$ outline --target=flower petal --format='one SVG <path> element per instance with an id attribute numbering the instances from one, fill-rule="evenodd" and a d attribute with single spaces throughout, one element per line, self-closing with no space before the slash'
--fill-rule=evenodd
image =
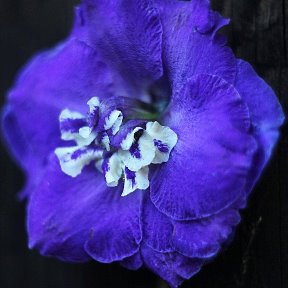
<path id="1" fill-rule="evenodd" d="M 108 60 L 113 70 L 118 72 L 129 85 L 136 87 L 144 87 L 150 84 L 154 80 L 158 79 L 162 74 L 161 46 L 162 38 L 162 29 L 159 16 L 157 10 L 151 6 L 151 0 L 141 0 L 137 1 L 131 0 L 126 0 L 114 1 L 110 0 L 104 1 L 88 0 L 84 0 L 82 5 L 78 9 L 77 13 L 78 17 L 78 21 L 74 33 L 78 37 L 93 47 L 97 47 L 101 52 L 103 57 Z"/>
<path id="2" fill-rule="evenodd" d="M 154 164 L 160 164 L 169 160 L 169 156 L 171 151 L 176 144 L 177 142 L 177 136 L 174 131 L 173 131 L 168 127 L 161 126 L 157 121 L 153 122 L 148 122 L 146 125 L 146 130 L 150 137 L 151 136 L 154 142 L 154 145 L 156 149 L 155 156 L 152 162 Z"/>
<path id="3" fill-rule="evenodd" d="M 256 143 L 253 137 L 249 134 L 250 122 L 248 110 L 235 89 L 228 83 L 217 76 L 205 75 L 198 75 L 189 81 L 186 87 L 181 93 L 181 99 L 172 101 L 171 105 L 167 112 L 166 116 L 163 120 L 163 124 L 171 128 L 178 136 L 178 141 L 171 154 L 169 161 L 158 168 L 151 179 L 151 199 L 158 209 L 174 219 L 185 220 L 208 216 L 223 210 L 241 196 L 244 191 L 244 187 L 256 147 Z"/>
<path id="4" fill-rule="evenodd" d="M 164 214 L 159 211 L 150 200 L 150 196 L 148 190 L 146 192 L 143 204 L 143 215 L 142 219 L 143 231 L 143 242 L 155 251 L 167 253 L 168 252 L 172 252 L 175 250 L 172 244 L 173 227 L 171 219 Z"/>
<path id="5" fill-rule="evenodd" d="M 120 261 L 120 264 L 124 267 L 131 270 L 137 270 L 142 267 L 143 263 L 140 252 L 138 250 L 138 252 L 131 256 L 124 259 L 125 260 Z"/>
<path id="6" fill-rule="evenodd" d="M 137 171 L 142 168 L 150 164 L 154 158 L 155 156 L 156 149 L 154 145 L 153 140 L 146 131 L 143 131 L 143 133 L 139 139 L 139 140 L 134 142 L 130 148 L 129 150 L 120 150 L 119 149 L 118 154 L 120 158 L 128 169 L 132 171 Z"/>
<path id="7" fill-rule="evenodd" d="M 126 196 L 131 193 L 137 190 L 137 189 L 142 190 L 146 190 L 149 186 L 149 181 L 148 177 L 149 173 L 149 169 L 148 166 L 146 166 L 135 172 L 134 171 L 130 171 L 127 167 L 125 167 L 124 172 L 124 187 L 123 191 L 122 196 Z"/>
<path id="8" fill-rule="evenodd" d="M 167 71 L 170 80 L 175 91 L 179 90 L 186 80 L 196 74 L 209 74 L 221 77 L 230 83 L 233 83 L 236 75 L 236 60 L 231 49 L 227 47 L 214 38 L 215 34 L 222 26 L 227 25 L 229 21 L 223 18 L 217 13 L 213 12 L 210 8 L 209 1 L 205 0 L 184 1 L 164 0 L 156 0 L 155 3 L 160 12 L 163 29 L 163 62 Z"/>
<path id="9" fill-rule="evenodd" d="M 124 124 L 122 125 L 120 130 L 116 135 L 112 137 L 111 142 L 111 143 L 114 147 L 123 149 L 124 150 L 129 150 L 129 149 L 132 145 L 135 139 L 135 135 L 137 132 L 140 133 L 139 131 L 143 131 L 145 127 L 146 122 L 142 120 L 129 120 Z"/>
<path id="10" fill-rule="evenodd" d="M 101 262 L 119 261 L 138 252 L 140 242 L 142 237 L 140 227 L 140 217 L 141 193 L 134 193 L 126 197 L 121 197 L 121 189 L 113 189 L 107 187 L 102 175 L 92 166 L 87 167 L 77 178 L 68 177 L 61 171 L 57 158 L 52 154 L 50 164 L 36 192 L 32 194 L 28 210 L 28 222 L 29 244 L 31 248 L 37 247 L 42 254 L 59 258 L 66 261 L 77 262 L 85 261 L 91 257 Z"/>
<path id="11" fill-rule="evenodd" d="M 163 253 L 157 252 L 146 245 L 142 245 L 141 250 L 142 255 L 145 265 L 155 273 L 168 282 L 171 287 L 175 288 L 179 287 L 185 279 L 188 279 L 200 271 L 203 261 L 195 258 L 195 259 L 188 258 L 176 252 L 167 253 Z"/>
<path id="12" fill-rule="evenodd" d="M 274 92 L 256 73 L 253 69 L 250 64 L 242 60 L 238 60 L 237 65 L 238 70 L 235 85 L 236 88 L 247 105 L 249 109 L 252 125 L 253 133 L 259 144 L 260 148 L 257 153 L 251 174 L 247 186 L 247 193 L 250 193 L 259 176 L 271 155 L 274 147 L 279 137 L 279 127 L 284 123 L 284 114 L 280 104 Z"/>
<path id="13" fill-rule="evenodd" d="M 88 165 L 93 161 L 101 159 L 103 154 L 103 150 L 96 148 L 91 148 L 75 146 L 70 147 L 62 147 L 55 149 L 55 153 L 58 157 L 61 169 L 64 173 L 72 177 L 76 177 L 76 176 L 80 175 L 84 167 Z"/>
<path id="14" fill-rule="evenodd" d="M 71 39 L 59 46 L 55 49 L 41 54 L 35 57 L 22 73 L 8 97 L 9 107 L 9 112 L 4 117 L 4 130 L 8 142 L 12 148 L 16 158 L 21 162 L 21 158 L 29 159 L 28 163 L 39 163 L 38 171 L 40 170 L 47 164 L 47 158 L 55 148 L 61 146 L 61 137 L 59 129 L 59 116 L 61 111 L 65 108 L 85 114 L 86 108 L 86 102 L 95 94 L 100 94 L 104 97 L 110 95 L 111 90 L 111 86 L 113 82 L 110 74 L 96 52 L 86 45 L 76 40 Z M 25 145 L 30 147 L 24 152 L 28 155 L 18 154 L 15 139 L 23 139 L 21 135 L 25 135 Z M 11 129 L 11 125 L 16 125 L 15 118 L 20 125 L 16 129 Z"/>
<path id="15" fill-rule="evenodd" d="M 208 218 L 193 220 L 195 221 L 174 221 L 173 244 L 177 251 L 188 257 L 195 258 L 209 258 L 215 255 L 219 251 L 221 244 L 228 240 L 234 228 L 240 221 L 239 213 L 235 210 L 229 208 L 219 213 Z"/>

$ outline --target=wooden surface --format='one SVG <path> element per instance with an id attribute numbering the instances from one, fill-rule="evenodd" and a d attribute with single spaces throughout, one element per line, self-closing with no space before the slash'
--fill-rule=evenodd
<path id="1" fill-rule="evenodd" d="M 274 156 L 250 199 L 248 207 L 242 214 L 243 220 L 230 247 L 209 264 L 193 279 L 185 283 L 182 287 L 209 288 L 232 288 L 236 287 L 255 288 L 288 288 L 288 136 L 287 126 L 284 126 L 282 137 Z M 23 184 L 23 176 L 1 145 L 0 152 L 0 192 L 0 288 L 30 287 L 45 288 L 79 288 L 120 287 L 147 288 L 166 287 L 152 273 L 144 270 L 133 272 L 120 268 L 116 265 L 104 265 L 93 263 L 82 265 L 72 265 L 39 256 L 37 252 L 28 250 L 25 229 L 25 205 L 16 201 L 16 194 Z M 227 17 L 232 18 L 232 23 L 225 31 L 236 55 L 252 63 L 255 68 L 276 91 L 287 113 L 288 105 L 288 61 L 287 57 L 288 37 L 288 0 L 213 0 L 213 6 Z M 1 105 L 3 104 L 5 91 L 10 87 L 16 72 L 36 51 L 51 46 L 66 35 L 72 20 L 72 6 L 77 1 L 67 0 L 0 0 L 0 87 Z"/>

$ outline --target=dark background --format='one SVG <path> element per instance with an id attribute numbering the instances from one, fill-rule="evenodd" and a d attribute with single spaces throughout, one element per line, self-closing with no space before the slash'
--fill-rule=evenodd
<path id="1" fill-rule="evenodd" d="M 287 126 L 285 126 L 278 147 L 275 151 L 274 156 L 250 199 L 248 208 L 242 212 L 243 220 L 237 231 L 234 242 L 226 251 L 222 252 L 214 262 L 205 266 L 201 273 L 183 285 L 183 287 L 212 288 L 232 288 L 236 287 L 255 288 L 288 288 L 288 135 Z M 102 265 L 95 262 L 81 265 L 73 265 L 42 257 L 37 252 L 28 250 L 25 229 L 25 204 L 16 201 L 17 191 L 22 187 L 23 177 L 16 165 L 12 162 L 2 145 L 0 151 L 0 266 L 0 288 L 9 288 L 28 287 L 35 288 L 86 288 L 112 287 L 155 288 L 167 286 L 147 270 L 132 272 L 115 265 Z M 236 55 L 252 63 L 255 68 L 274 89 L 287 112 L 288 106 L 288 61 L 287 57 L 288 21 L 288 0 L 213 0 L 213 7 L 232 20 L 230 27 L 224 30 Z M 67 35 L 72 22 L 73 5 L 78 1 L 72 0 L 0 0 L 0 106 L 4 103 L 5 92 L 12 84 L 17 70 L 38 50 L 52 46 Z"/>

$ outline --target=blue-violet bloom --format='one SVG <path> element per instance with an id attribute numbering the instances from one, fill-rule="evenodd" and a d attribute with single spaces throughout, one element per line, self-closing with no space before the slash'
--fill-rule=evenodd
<path id="1" fill-rule="evenodd" d="M 270 157 L 279 136 L 279 128 L 284 120 L 282 109 L 273 91 L 245 61 L 237 59 L 218 30 L 228 24 L 228 20 L 211 10 L 208 0 L 179 1 L 175 0 L 84 0 L 75 10 L 75 22 L 69 37 L 54 49 L 37 55 L 22 72 L 9 94 L 3 115 L 3 130 L 9 149 L 27 175 L 27 182 L 21 196 L 27 199 L 29 247 L 38 249 L 44 256 L 52 256 L 68 262 L 84 262 L 92 259 L 105 263 L 118 262 L 127 268 L 135 270 L 145 266 L 167 281 L 172 287 L 176 287 L 199 271 L 202 266 L 219 252 L 220 247 L 229 241 L 240 219 L 239 210 L 245 207 L 247 198 Z"/>

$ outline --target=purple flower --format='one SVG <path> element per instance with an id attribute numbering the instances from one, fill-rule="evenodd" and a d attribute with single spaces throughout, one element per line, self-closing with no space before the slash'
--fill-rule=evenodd
<path id="1" fill-rule="evenodd" d="M 106 1 L 84 0 L 76 10 L 75 24 L 68 38 L 56 48 L 35 57 L 23 71 L 9 94 L 3 120 L 4 133 L 11 152 L 27 175 L 27 182 L 21 196 L 28 199 L 28 223 L 29 247 L 38 249 L 41 254 L 56 257 L 67 262 L 83 262 L 93 259 L 104 263 L 117 262 L 131 270 L 145 266 L 166 280 L 172 287 L 176 287 L 199 271 L 204 264 L 217 254 L 221 246 L 229 241 L 236 226 L 240 222 L 239 209 L 244 208 L 247 198 L 271 155 L 279 134 L 279 128 L 284 120 L 282 109 L 272 89 L 257 75 L 249 64 L 235 57 L 218 30 L 229 22 L 211 9 L 208 0 L 181 1 L 173 0 L 136 0 Z"/>

